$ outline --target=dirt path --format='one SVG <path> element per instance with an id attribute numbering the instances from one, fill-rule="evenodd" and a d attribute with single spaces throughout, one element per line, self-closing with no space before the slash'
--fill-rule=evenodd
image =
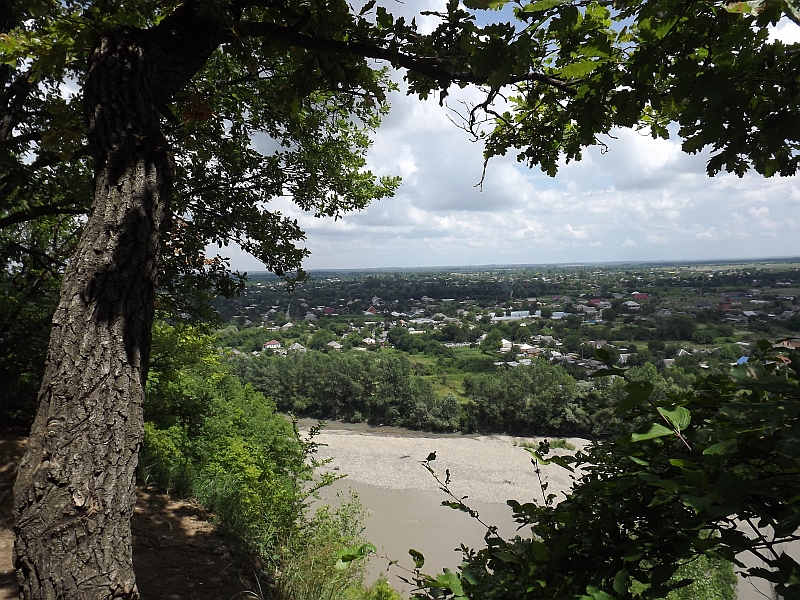
<path id="1" fill-rule="evenodd" d="M 201 507 L 191 502 L 177 501 L 152 489 L 138 490 L 138 500 L 132 523 L 134 542 L 134 564 L 142 600 L 230 600 L 234 598 L 253 598 L 244 591 L 255 589 L 255 583 L 239 573 L 246 571 L 232 556 L 227 543 L 210 521 L 211 515 Z M 12 489 L 17 465 L 24 449 L 26 438 L 19 432 L 0 431 L 0 600 L 17 599 L 17 585 L 11 557 L 13 542 L 11 519 Z"/>

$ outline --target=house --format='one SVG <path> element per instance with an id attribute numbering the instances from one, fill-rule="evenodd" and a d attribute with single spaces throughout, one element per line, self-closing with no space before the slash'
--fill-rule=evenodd
<path id="1" fill-rule="evenodd" d="M 790 310 L 787 310 L 783 312 L 778 316 L 779 319 L 784 320 L 790 319 L 794 316 L 794 312 Z"/>
<path id="2" fill-rule="evenodd" d="M 287 323 L 282 326 L 281 325 L 281 330 L 287 330 L 293 327 L 293 323 L 289 322 L 287 322 Z"/>
<path id="3" fill-rule="evenodd" d="M 530 311 L 510 311 L 510 314 L 507 316 L 504 315 L 494 316 L 491 317 L 492 322 L 509 321 L 517 321 L 531 317 Z"/>
<path id="4" fill-rule="evenodd" d="M 335 350 L 341 350 L 343 346 L 339 343 L 335 341 L 331 341 L 327 343 L 327 346 Z"/>
<path id="5" fill-rule="evenodd" d="M 623 303 L 623 306 L 625 306 L 627 310 L 632 311 L 636 311 L 640 310 L 641 306 L 640 304 L 636 302 L 631 300 L 632 301 L 627 301 Z"/>
<path id="6" fill-rule="evenodd" d="M 587 317 L 594 318 L 598 315 L 598 311 L 595 307 L 591 306 L 592 307 L 586 307 L 583 312 Z"/>
<path id="7" fill-rule="evenodd" d="M 299 343 L 300 342 L 296 342 L 289 346 L 287 350 L 290 352 L 304 353 L 306 352 L 306 348 Z"/>
<path id="8" fill-rule="evenodd" d="M 511 341 L 504 339 L 501 340 L 501 345 L 500 352 L 508 352 L 512 350 L 513 344 Z"/>
<path id="9" fill-rule="evenodd" d="M 648 295 L 644 293 L 634 293 L 632 296 L 633 300 L 637 300 L 644 301 L 648 300 Z"/>
<path id="10" fill-rule="evenodd" d="M 263 344 L 263 349 L 268 350 L 273 350 L 281 348 L 281 343 L 278 341 L 273 339 L 273 340 L 268 341 Z"/>
<path id="11" fill-rule="evenodd" d="M 310 312 L 305 315 L 304 320 L 309 321 L 315 321 L 317 320 L 317 316 Z"/>
<path id="12" fill-rule="evenodd" d="M 672 315 L 670 314 L 672 314 L 670 310 L 666 308 L 662 308 L 657 311 L 656 316 L 661 317 L 667 317 Z"/>
<path id="13" fill-rule="evenodd" d="M 776 346 L 783 347 L 796 350 L 796 349 L 800 349 L 800 338 L 794 338 L 792 339 L 784 340 L 776 344 Z"/>
<path id="14" fill-rule="evenodd" d="M 738 315 L 727 315 L 725 320 L 729 323 L 734 324 L 748 324 L 748 318 L 744 316 Z"/>
<path id="15" fill-rule="evenodd" d="M 598 310 L 602 310 L 610 308 L 612 308 L 612 304 L 610 301 L 606 300 L 601 300 L 596 306 Z"/>
<path id="16" fill-rule="evenodd" d="M 370 306 L 365 312 L 364 310 L 364 315 L 368 315 L 372 316 L 377 315 L 377 310 L 373 307 L 375 306 Z"/>
<path id="17" fill-rule="evenodd" d="M 376 340 L 372 338 L 368 337 L 365 338 L 361 340 L 364 345 L 374 345 L 376 344 Z"/>

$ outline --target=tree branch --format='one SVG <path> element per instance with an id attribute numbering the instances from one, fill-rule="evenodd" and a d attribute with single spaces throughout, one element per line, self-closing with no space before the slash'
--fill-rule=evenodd
<path id="1" fill-rule="evenodd" d="M 386 48 L 362 42 L 349 42 L 322 38 L 300 33 L 290 28 L 266 22 L 242 22 L 235 25 L 234 29 L 237 34 L 247 37 L 263 37 L 279 39 L 297 47 L 336 53 L 347 54 L 388 61 L 393 65 L 421 74 L 438 82 L 443 87 L 452 82 L 470 83 L 477 85 L 487 85 L 488 77 L 478 75 L 470 70 L 459 70 L 449 65 L 441 57 L 417 57 L 402 52 L 396 49 Z M 575 95 L 575 91 L 569 83 L 540 73 L 531 72 L 525 75 L 510 77 L 506 83 L 539 82 L 556 88 L 570 95 Z"/>
<path id="2" fill-rule="evenodd" d="M 35 80 L 31 77 L 31 69 L 22 73 L 9 85 L 0 94 L 0 141 L 5 141 L 10 135 L 14 128 L 19 122 L 24 103 L 30 93 L 36 86 Z"/>
<path id="3" fill-rule="evenodd" d="M 0 219 L 0 229 L 16 224 L 32 220 L 42 216 L 55 215 L 73 215 L 86 214 L 88 211 L 84 208 L 79 208 L 63 205 L 56 204 L 54 205 L 44 205 L 33 207 L 29 209 L 16 212 Z"/>

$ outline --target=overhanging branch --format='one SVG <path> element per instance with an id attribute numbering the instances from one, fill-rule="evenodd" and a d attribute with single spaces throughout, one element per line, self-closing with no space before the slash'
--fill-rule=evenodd
<path id="1" fill-rule="evenodd" d="M 55 204 L 56 205 L 43 205 L 30 208 L 30 209 L 18 211 L 0 219 L 0 229 L 16 224 L 32 220 L 43 216 L 60 215 L 78 215 L 88 213 L 87 209 Z"/>
<path id="2" fill-rule="evenodd" d="M 383 47 L 361 42 L 351 42 L 322 38 L 301 33 L 287 27 L 265 22 L 240 22 L 233 28 L 238 35 L 246 37 L 262 37 L 279 39 L 297 47 L 315 50 L 346 54 L 387 61 L 396 67 L 401 67 L 428 77 L 444 85 L 455 82 L 483 85 L 489 84 L 488 77 L 477 74 L 469 70 L 459 70 L 448 64 L 444 59 L 437 57 L 420 57 L 404 53 L 396 49 Z M 569 83 L 540 73 L 532 73 L 511 77 L 504 83 L 538 82 L 554 87 L 572 96 L 576 92 Z"/>

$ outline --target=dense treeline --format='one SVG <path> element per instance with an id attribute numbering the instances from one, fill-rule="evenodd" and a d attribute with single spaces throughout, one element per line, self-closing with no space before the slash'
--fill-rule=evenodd
<path id="1" fill-rule="evenodd" d="M 377 353 L 367 352 L 324 353 L 312 351 L 286 356 L 239 357 L 232 360 L 232 369 L 243 380 L 273 400 L 279 409 L 302 416 L 438 431 L 489 432 L 589 436 L 602 435 L 620 424 L 612 411 L 622 396 L 623 380 L 577 381 L 565 368 L 535 359 L 531 365 L 512 368 L 499 367 L 495 372 L 468 375 L 463 382 L 466 401 L 459 402 L 453 394 L 437 395 L 430 381 L 415 375 L 406 354 L 386 350 Z M 670 369 L 666 378 L 658 373 L 652 363 L 631 368 L 628 374 L 629 379 L 647 381 L 663 393 L 686 385 L 694 378 L 680 367 Z"/>
<path id="2" fill-rule="evenodd" d="M 399 426 L 437 431 L 453 431 L 459 429 L 461 422 L 461 412 L 455 396 L 438 397 L 429 381 L 412 375 L 410 363 L 403 354 L 388 352 L 376 353 L 355 352 L 327 354 L 311 351 L 305 354 L 286 357 L 261 355 L 233 360 L 233 369 L 241 379 L 274 400 L 280 410 L 289 411 L 302 416 Z"/>

